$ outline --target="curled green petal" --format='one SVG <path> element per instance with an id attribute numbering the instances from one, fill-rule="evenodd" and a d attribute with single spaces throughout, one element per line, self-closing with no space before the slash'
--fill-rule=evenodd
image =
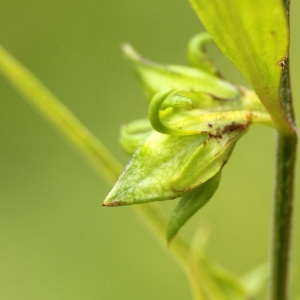
<path id="1" fill-rule="evenodd" d="M 194 108 L 194 103 L 190 98 L 179 95 L 177 92 L 169 89 L 166 89 L 156 94 L 153 98 L 150 105 L 149 110 L 149 119 L 151 124 L 153 128 L 159 132 L 166 134 L 181 135 L 190 135 L 200 133 L 199 131 L 183 130 L 180 128 L 173 126 L 169 126 L 162 121 L 161 114 L 161 108 L 165 106 L 165 110 L 164 113 L 168 115 L 176 115 L 176 111 L 180 108 L 186 108 L 188 107 L 192 109 Z"/>
<path id="2" fill-rule="evenodd" d="M 128 154 L 132 155 L 138 146 L 141 142 L 143 140 L 153 131 L 153 129 L 148 119 L 141 119 L 132 122 L 121 127 L 121 131 L 119 141 L 122 147 Z"/>
<path id="3" fill-rule="evenodd" d="M 176 135 L 188 135 L 204 133 L 214 136 L 220 136 L 224 130 L 230 126 L 234 125 L 242 127 L 246 127 L 252 123 L 271 125 L 273 124 L 269 115 L 262 106 L 252 94 L 248 93 L 241 97 L 235 100 L 217 99 L 209 95 L 204 93 L 182 90 L 173 90 L 168 89 L 156 94 L 152 99 L 149 109 L 149 119 L 154 129 L 162 133 Z"/>
<path id="4" fill-rule="evenodd" d="M 208 202 L 213 195 L 217 189 L 220 181 L 221 175 L 221 171 L 204 183 L 198 187 L 186 193 L 180 200 L 178 204 L 174 210 L 170 218 L 167 230 L 167 240 L 169 243 L 173 239 L 180 229 L 187 221 L 190 218 L 202 207 Z"/>
<path id="5" fill-rule="evenodd" d="M 205 46 L 210 43 L 214 43 L 213 39 L 212 38 L 208 33 L 205 32 L 203 33 L 198 34 L 191 39 L 188 45 L 188 59 L 191 66 L 195 67 L 210 74 L 215 75 L 218 73 L 216 68 L 209 58 L 207 57 L 205 49 Z"/>
<path id="6" fill-rule="evenodd" d="M 142 57 L 129 45 L 125 44 L 123 48 L 125 56 L 143 84 L 146 96 L 150 99 L 158 92 L 167 88 L 176 89 L 189 89 L 210 94 L 216 97 L 229 99 L 231 98 L 235 98 L 240 95 L 239 89 L 234 85 L 217 77 L 199 69 L 185 66 L 167 65 L 161 65 L 150 61 Z"/>

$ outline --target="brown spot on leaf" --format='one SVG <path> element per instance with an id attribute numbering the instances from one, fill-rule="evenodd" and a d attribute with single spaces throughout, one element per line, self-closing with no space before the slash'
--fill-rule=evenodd
<path id="1" fill-rule="evenodd" d="M 250 121 L 249 119 L 248 123 L 244 124 L 240 124 L 233 122 L 230 124 L 225 126 L 222 132 L 222 134 L 223 134 L 237 130 L 241 131 L 246 129 L 248 126 L 250 122 Z"/>

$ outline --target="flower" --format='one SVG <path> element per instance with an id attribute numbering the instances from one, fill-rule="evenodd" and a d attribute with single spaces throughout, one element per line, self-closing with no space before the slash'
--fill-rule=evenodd
<path id="1" fill-rule="evenodd" d="M 128 59 L 142 82 L 147 97 L 151 98 L 149 108 L 149 120 L 138 120 L 122 128 L 121 143 L 128 152 L 134 154 L 117 182 L 104 201 L 103 206 L 114 206 L 138 204 L 181 198 L 170 219 L 168 234 L 169 241 L 174 237 L 182 225 L 200 208 L 212 197 L 219 184 L 222 169 L 228 160 L 238 139 L 245 133 L 251 124 L 272 124 L 270 117 L 254 93 L 220 78 L 214 68 L 208 67 L 199 61 L 205 58 L 200 48 L 198 55 L 195 51 L 195 41 L 203 45 L 203 41 L 209 41 L 205 33 L 205 39 L 199 37 L 190 44 L 192 53 L 191 57 L 194 67 L 176 66 L 164 66 L 150 62 L 135 52 L 132 47 L 126 45 L 124 49 Z"/>

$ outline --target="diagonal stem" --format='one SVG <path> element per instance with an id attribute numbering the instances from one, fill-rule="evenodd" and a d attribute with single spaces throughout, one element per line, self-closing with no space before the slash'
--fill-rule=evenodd
<path id="1" fill-rule="evenodd" d="M 0 45 L 0 71 L 34 108 L 63 134 L 92 164 L 96 169 L 110 184 L 114 184 L 120 175 L 123 168 L 120 163 L 116 160 L 99 140 L 61 103 L 38 79 L 5 50 Z M 152 203 L 132 207 L 139 216 L 142 220 L 150 229 L 162 244 L 166 245 L 166 238 L 167 220 L 158 205 Z M 182 238 L 178 237 L 173 243 L 169 250 L 183 270 L 187 272 L 187 264 L 186 262 L 188 250 L 188 245 Z"/>
<path id="2" fill-rule="evenodd" d="M 69 139 L 76 148 L 81 151 L 96 168 L 98 170 L 110 181 L 114 181 L 119 175 L 122 170 L 122 166 L 99 141 L 96 137 L 92 135 L 66 107 L 31 73 L 13 57 L 2 47 L 0 45 L 0 71 L 4 76 L 24 97 L 35 109 Z"/>
<path id="3" fill-rule="evenodd" d="M 270 300 L 285 300 L 289 299 L 289 274 L 291 246 L 292 223 L 293 203 L 294 179 L 294 171 L 296 159 L 296 153 L 297 139 L 296 135 L 283 136 L 279 134 L 277 136 L 277 159 L 276 176 L 274 202 L 273 221 L 273 237 L 272 250 Z"/>

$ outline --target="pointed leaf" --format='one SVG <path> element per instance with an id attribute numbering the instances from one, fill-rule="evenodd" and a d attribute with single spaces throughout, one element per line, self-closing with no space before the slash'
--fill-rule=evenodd
<path id="1" fill-rule="evenodd" d="M 167 65 L 166 66 L 154 63 L 140 56 L 130 45 L 127 44 L 122 47 L 126 57 L 142 82 L 144 86 L 147 97 L 151 99 L 153 95 L 162 90 L 167 88 L 178 89 L 192 89 L 196 91 L 202 91 L 217 97 L 229 99 L 237 97 L 240 93 L 236 86 L 226 81 L 222 80 L 217 77 L 199 69 L 185 66 Z"/>
<path id="2" fill-rule="evenodd" d="M 195 0 L 191 0 L 192 5 L 196 12 L 216 43 L 222 51 L 240 70 L 252 85 L 255 91 L 270 113 L 277 127 L 285 124 L 280 104 L 279 93 L 280 80 L 282 71 L 288 50 L 289 37 L 288 34 L 288 27 L 282 0 L 230 0 L 226 1 L 222 0 L 213 0 L 207 1 Z"/>
<path id="3" fill-rule="evenodd" d="M 179 230 L 187 221 L 190 218 L 202 207 L 208 202 L 213 195 L 217 189 L 220 181 L 221 175 L 221 171 L 213 177 L 198 187 L 186 193 L 180 200 L 178 204 L 172 214 L 170 218 L 167 230 L 167 241 L 170 242 L 175 236 Z"/>

